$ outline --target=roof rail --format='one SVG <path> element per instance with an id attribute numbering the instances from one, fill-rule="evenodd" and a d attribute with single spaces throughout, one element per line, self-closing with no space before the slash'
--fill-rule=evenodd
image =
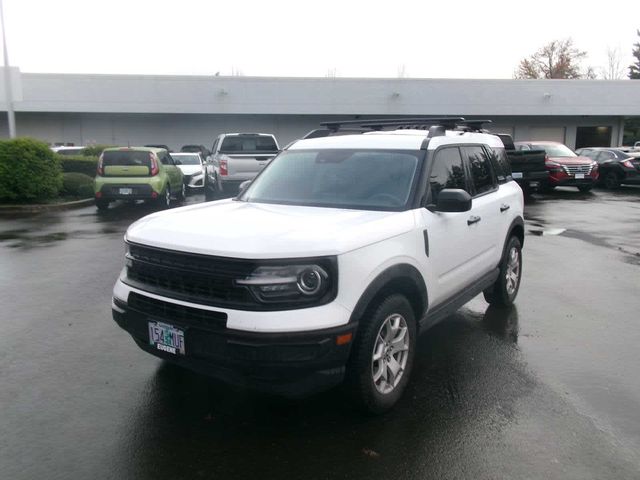
<path id="1" fill-rule="evenodd" d="M 343 129 L 342 126 L 354 127 L 358 127 L 371 130 L 381 130 L 387 127 L 397 127 L 423 129 L 425 130 L 434 125 L 441 125 L 445 127 L 453 128 L 458 124 L 466 120 L 461 117 L 415 117 L 413 118 L 368 119 L 364 120 L 342 120 L 323 122 L 319 124 L 328 129 L 336 132 Z"/>
<path id="2" fill-rule="evenodd" d="M 488 131 L 483 128 L 483 124 L 492 123 L 492 120 L 486 119 L 481 119 L 475 120 L 464 120 L 458 123 L 456 129 L 459 130 L 469 132 L 477 132 L 484 133 Z"/>

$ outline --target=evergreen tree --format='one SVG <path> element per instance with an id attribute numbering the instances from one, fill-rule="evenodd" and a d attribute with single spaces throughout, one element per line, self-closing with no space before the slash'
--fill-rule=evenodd
<path id="1" fill-rule="evenodd" d="M 636 58 L 635 63 L 629 66 L 629 79 L 640 79 L 640 42 L 634 43 L 633 56 Z M 638 36 L 640 36 L 640 30 L 637 30 Z"/>

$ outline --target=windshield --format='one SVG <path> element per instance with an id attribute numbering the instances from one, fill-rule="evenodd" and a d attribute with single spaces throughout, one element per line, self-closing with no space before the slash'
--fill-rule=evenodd
<path id="1" fill-rule="evenodd" d="M 244 153 L 267 152 L 271 153 L 279 151 L 273 137 L 269 136 L 251 135 L 234 135 L 232 136 L 227 136 L 224 138 L 220 148 L 220 153 Z"/>
<path id="2" fill-rule="evenodd" d="M 547 154 L 551 157 L 576 157 L 577 155 L 570 149 L 566 146 L 562 144 L 532 144 L 535 148 L 544 149 Z"/>
<path id="3" fill-rule="evenodd" d="M 419 160 L 423 152 L 378 150 L 302 150 L 285 152 L 276 158 L 251 185 L 240 199 L 246 201 L 311 206 L 362 209 L 400 209 L 408 203 Z"/>
<path id="4" fill-rule="evenodd" d="M 199 165 L 201 164 L 200 160 L 199 155 L 178 155 L 172 154 L 171 157 L 178 161 L 183 165 Z"/>

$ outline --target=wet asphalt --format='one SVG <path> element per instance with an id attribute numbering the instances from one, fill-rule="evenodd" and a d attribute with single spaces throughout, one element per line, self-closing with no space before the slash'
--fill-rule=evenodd
<path id="1" fill-rule="evenodd" d="M 10 479 L 166 479 L 245 479 L 268 478 L 305 479 L 542 478 L 575 479 L 640 478 L 640 188 L 627 187 L 615 192 L 595 191 L 586 195 L 567 189 L 529 199 L 526 208 L 527 225 L 523 280 L 515 308 L 504 310 L 490 308 L 480 296 L 421 337 L 412 382 L 396 409 L 383 417 L 366 417 L 353 410 L 338 390 L 299 401 L 282 400 L 233 389 L 205 377 L 168 365 L 138 349 L 128 335 L 110 319 L 111 288 L 123 264 L 122 236 L 129 223 L 152 211 L 143 205 L 118 205 L 102 216 L 91 207 L 70 211 L 0 219 L 0 477 Z M 198 194 L 187 202 L 203 201 Z"/>

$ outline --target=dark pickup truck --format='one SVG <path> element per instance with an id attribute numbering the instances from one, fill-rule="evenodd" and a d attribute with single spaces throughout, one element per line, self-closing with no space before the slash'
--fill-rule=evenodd
<path id="1" fill-rule="evenodd" d="M 507 134 L 496 134 L 504 143 L 506 153 L 511 165 L 512 177 L 520 186 L 525 194 L 529 194 L 535 191 L 543 189 L 548 182 L 548 178 L 549 174 L 545 163 L 546 153 L 544 149 L 536 150 L 516 150 L 512 137 Z"/>

